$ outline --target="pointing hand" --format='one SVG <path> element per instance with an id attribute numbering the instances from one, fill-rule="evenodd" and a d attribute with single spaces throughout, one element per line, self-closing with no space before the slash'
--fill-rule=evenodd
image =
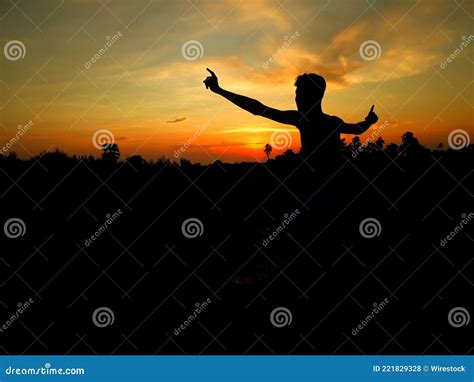
<path id="1" fill-rule="evenodd" d="M 207 69 L 207 70 L 211 75 L 207 77 L 206 78 L 203 82 L 205 84 L 206 88 L 206 89 L 210 89 L 211 91 L 216 92 L 220 88 L 218 83 L 218 79 L 214 72 L 208 68 Z"/>

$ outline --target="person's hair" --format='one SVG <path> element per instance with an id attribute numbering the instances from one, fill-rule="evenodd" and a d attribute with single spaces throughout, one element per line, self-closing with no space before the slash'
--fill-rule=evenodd
<path id="1" fill-rule="evenodd" d="M 315 94 L 322 98 L 324 94 L 326 87 L 326 82 L 323 77 L 313 73 L 307 73 L 300 75 L 296 78 L 295 82 L 295 86 L 302 89 L 306 92 Z"/>

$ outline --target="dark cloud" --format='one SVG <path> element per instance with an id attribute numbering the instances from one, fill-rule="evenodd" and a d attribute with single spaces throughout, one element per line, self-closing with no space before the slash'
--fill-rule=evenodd
<path id="1" fill-rule="evenodd" d="M 176 119 L 165 121 L 168 123 L 176 123 L 181 122 L 187 119 L 186 117 L 181 117 L 179 118 L 174 118 Z"/>

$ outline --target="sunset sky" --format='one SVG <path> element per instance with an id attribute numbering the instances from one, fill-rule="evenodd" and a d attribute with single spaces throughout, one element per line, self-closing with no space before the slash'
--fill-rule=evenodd
<path id="1" fill-rule="evenodd" d="M 3 47 L 14 39 L 25 46 L 24 58 L 11 59 L 3 48 L 0 61 L 0 142 L 2 146 L 16 135 L 18 126 L 33 122 L 32 127 L 9 149 L 24 158 L 58 148 L 70 154 L 101 155 L 91 142 L 95 132 L 103 128 L 111 132 L 124 157 L 137 153 L 148 159 L 170 156 L 191 138 L 193 142 L 182 157 L 205 163 L 218 159 L 223 161 L 264 160 L 263 148 L 275 130 L 287 130 L 292 134 L 294 151 L 301 148 L 297 129 L 246 113 L 204 87 L 202 81 L 207 75 L 206 66 L 215 71 L 223 88 L 255 98 L 270 106 L 285 109 L 294 109 L 294 79 L 299 73 L 314 72 L 323 75 L 328 83 L 322 110 L 352 123 L 363 120 L 373 103 L 381 123 L 388 123 L 382 134 L 386 142 L 399 143 L 402 132 L 411 131 L 427 146 L 433 147 L 442 142 L 446 145 L 448 133 L 455 129 L 467 130 L 473 139 L 473 43 L 454 54 L 473 33 L 474 1 L 384 1 L 380 0 L 276 1 L 66 0 L 0 1 L 0 41 Z M 380 56 L 365 60 L 358 49 L 369 39 L 380 45 Z M 190 41 L 197 41 L 203 48 L 198 54 L 191 49 L 183 54 L 182 46 Z M 94 63 L 90 61 L 108 42 L 110 46 Z M 370 130 L 361 136 L 362 141 L 370 136 Z M 441 66 L 452 53 L 456 57 Z"/>

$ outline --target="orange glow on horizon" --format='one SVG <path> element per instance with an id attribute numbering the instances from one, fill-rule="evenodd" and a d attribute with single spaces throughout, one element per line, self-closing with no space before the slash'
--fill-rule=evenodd
<path id="1" fill-rule="evenodd" d="M 435 1 L 412 7 L 405 3 L 376 4 L 376 11 L 364 2 L 345 4 L 343 16 L 340 4 L 292 2 L 283 9 L 266 0 L 242 4 L 231 0 L 219 2 L 201 2 L 193 7 L 186 1 L 157 4 L 142 1 L 107 4 L 115 17 L 100 8 L 96 2 L 75 0 L 64 4 L 45 21 L 41 32 L 32 30 L 30 22 L 19 11 L 8 12 L 8 3 L 0 4 L 3 44 L 13 40 L 23 41 L 26 49 L 24 57 L 15 61 L 2 56 L 0 91 L 0 142 L 2 147 L 15 138 L 18 126 L 33 121 L 33 126 L 3 154 L 14 151 L 23 159 L 57 147 L 71 155 L 101 155 L 91 142 L 95 132 L 104 129 L 111 131 L 123 157 L 140 155 L 147 159 L 157 159 L 164 155 L 174 160 L 176 150 L 192 142 L 179 156 L 195 162 L 209 163 L 217 159 L 229 162 L 265 160 L 264 147 L 275 130 L 290 132 L 292 139 L 291 149 L 298 153 L 301 146 L 297 128 L 280 124 L 246 113 L 204 87 L 202 81 L 207 75 L 206 66 L 215 71 L 223 88 L 257 99 L 269 106 L 286 110 L 295 108 L 294 78 L 303 72 L 316 72 L 328 80 L 323 110 L 348 122 L 362 121 L 373 103 L 381 124 L 387 120 L 387 128 L 381 133 L 386 143 L 399 143 L 404 131 L 412 131 L 422 144 L 432 148 L 447 141 L 448 132 L 457 129 L 473 132 L 472 46 L 465 46 L 448 65 L 440 66 L 463 42 L 471 29 L 471 19 L 458 5 Z M 46 16 L 51 10 L 46 0 L 22 4 L 24 14 Z M 381 46 L 378 57 L 366 59 L 360 49 L 363 43 L 374 40 Z M 197 40 L 198 54 L 184 50 L 185 44 Z M 370 136 L 370 130 L 360 136 L 362 142 Z M 285 151 L 273 149 L 272 157 Z M 130 20 L 127 28 L 118 20 Z M 343 136 L 348 144 L 353 136 Z M 91 64 L 91 57 L 99 57 Z M 113 39 L 113 44 L 103 49 Z"/>

